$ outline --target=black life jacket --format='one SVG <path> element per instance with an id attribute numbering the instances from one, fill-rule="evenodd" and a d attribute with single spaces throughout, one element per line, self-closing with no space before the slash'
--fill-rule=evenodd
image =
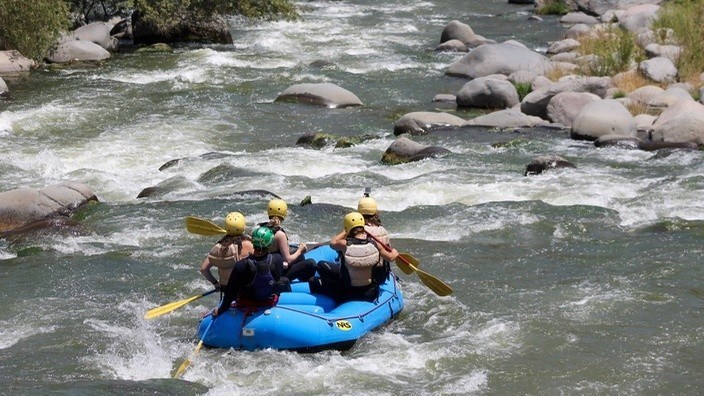
<path id="1" fill-rule="evenodd" d="M 248 263 L 250 270 L 254 275 L 252 282 L 247 285 L 246 289 L 248 298 L 255 300 L 268 300 L 275 292 L 275 280 L 271 272 L 271 267 L 273 259 L 270 253 L 265 260 L 257 260 L 253 258 L 248 258 Z"/>
<path id="2" fill-rule="evenodd" d="M 276 225 L 278 226 L 273 226 L 269 225 L 269 222 L 265 222 L 257 224 L 262 227 L 266 227 L 270 229 L 274 235 L 279 231 L 282 231 L 285 235 L 286 233 L 283 227 Z M 279 251 L 278 246 L 277 244 L 273 244 L 270 248 L 270 252 L 274 253 L 278 253 Z"/>

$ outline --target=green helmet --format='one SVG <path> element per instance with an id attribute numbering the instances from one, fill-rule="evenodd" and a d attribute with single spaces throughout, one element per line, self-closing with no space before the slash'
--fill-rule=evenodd
<path id="1" fill-rule="evenodd" d="M 262 226 L 254 229 L 252 233 L 252 242 L 254 247 L 258 249 L 265 249 L 269 248 L 272 244 L 274 239 L 274 234 L 271 229 L 267 227 Z"/>

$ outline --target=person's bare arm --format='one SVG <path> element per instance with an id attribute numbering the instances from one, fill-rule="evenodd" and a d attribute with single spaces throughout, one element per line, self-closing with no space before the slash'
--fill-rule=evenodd
<path id="1" fill-rule="evenodd" d="M 218 281 L 213 275 L 211 271 L 211 269 L 213 266 L 210 262 L 208 257 L 206 256 L 200 267 L 200 273 L 210 282 L 217 288 L 220 286 Z"/>
<path id="2" fill-rule="evenodd" d="M 290 249 L 287 238 L 284 232 L 278 231 L 274 237 L 274 241 L 277 245 L 280 253 L 285 262 L 290 263 L 294 262 L 299 256 L 305 252 L 306 248 L 306 244 L 299 244 L 298 249 L 292 254 L 290 253 Z"/>
<path id="3" fill-rule="evenodd" d="M 330 245 L 334 250 L 339 251 L 345 251 L 347 245 L 346 242 L 346 233 L 343 229 L 343 231 L 333 236 L 330 242 Z"/>
<path id="4" fill-rule="evenodd" d="M 391 248 L 391 251 L 389 251 L 383 248 L 384 247 L 377 246 L 378 247 L 381 257 L 388 261 L 394 261 L 398 255 L 397 249 Z"/>

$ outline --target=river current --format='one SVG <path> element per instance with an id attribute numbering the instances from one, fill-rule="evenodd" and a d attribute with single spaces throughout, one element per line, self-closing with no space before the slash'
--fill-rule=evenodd
<path id="1" fill-rule="evenodd" d="M 259 23 L 235 21 L 233 46 L 180 46 L 171 54 L 118 53 L 101 66 L 41 71 L 8 81 L 12 96 L 0 100 L 0 179 L 3 191 L 19 187 L 42 187 L 67 179 L 88 184 L 101 200 L 78 215 L 82 227 L 64 232 L 42 232 L 0 243 L 0 394 L 213 394 L 701 394 L 704 389 L 703 307 L 704 159 L 701 152 L 651 152 L 595 147 L 590 143 L 571 140 L 565 131 L 501 132 L 479 129 L 437 132 L 411 139 L 451 150 L 450 156 L 394 166 L 379 163 L 384 150 L 393 142 L 393 123 L 410 111 L 447 111 L 469 120 L 478 113 L 431 102 L 437 93 L 456 93 L 465 81 L 443 75 L 448 66 L 462 54 L 434 54 L 443 27 L 453 18 L 469 24 L 479 34 L 499 42 L 513 38 L 540 52 L 565 32 L 553 17 L 531 22 L 531 8 L 497 0 L 304 1 L 302 21 Z M 228 211 L 243 211 L 250 225 L 265 220 L 266 197 L 242 190 L 268 190 L 289 202 L 290 214 L 284 224 L 292 242 L 326 241 L 341 228 L 341 216 L 355 206 L 365 187 L 371 187 L 395 247 L 418 257 L 424 269 L 455 288 L 452 297 L 438 297 L 415 277 L 400 273 L 407 307 L 395 321 L 365 337 L 351 351 L 310 354 L 270 351 L 249 352 L 203 349 L 181 381 L 169 379 L 174 369 L 194 350 L 197 318 L 217 303 L 210 295 L 158 319 L 142 319 L 147 309 L 208 291 L 209 285 L 198 272 L 198 266 L 215 239 L 187 233 L 183 219 L 190 214 L 220 222 Z M 331 82 L 356 93 L 365 106 L 338 110 L 273 101 L 279 93 L 295 83 Z M 295 145 L 297 138 L 312 131 L 347 136 L 370 134 L 378 137 L 352 147 L 315 149 Z M 525 164 L 544 154 L 560 155 L 578 166 L 524 178 Z M 162 186 L 150 197 L 136 198 L 145 187 Z M 306 196 L 326 206 L 298 206 Z M 158 169 L 175 158 L 176 165 Z"/>

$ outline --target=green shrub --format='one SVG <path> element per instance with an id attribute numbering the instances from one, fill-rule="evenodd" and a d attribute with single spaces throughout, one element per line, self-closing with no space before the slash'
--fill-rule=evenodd
<path id="1" fill-rule="evenodd" d="M 622 90 L 617 90 L 613 95 L 613 99 L 625 98 L 627 93 Z"/>
<path id="2" fill-rule="evenodd" d="M 704 0 L 674 0 L 663 4 L 659 12 L 659 17 L 653 24 L 653 29 L 660 33 L 655 36 L 663 39 L 667 30 L 671 29 L 677 42 L 682 46 L 682 52 L 677 63 L 680 78 L 687 81 L 698 80 L 699 75 L 704 69 Z"/>
<path id="3" fill-rule="evenodd" d="M 564 2 L 563 0 L 550 0 L 541 7 L 536 10 L 536 13 L 543 15 L 563 15 L 567 14 L 570 10 Z"/>
<path id="4" fill-rule="evenodd" d="M 532 85 L 529 83 L 521 83 L 517 82 L 513 84 L 516 89 L 519 96 L 519 100 L 521 100 L 522 101 L 525 97 L 527 95 L 532 91 Z"/>
<path id="5" fill-rule="evenodd" d="M 0 48 L 5 49 L 15 49 L 27 57 L 39 61 L 43 60 L 48 51 L 55 43 L 61 32 L 69 27 L 69 14 L 67 5 L 64 1 L 52 0 L 0 0 L 0 40 Z"/>
<path id="6" fill-rule="evenodd" d="M 629 70 L 632 62 L 639 62 L 645 59 L 645 54 L 642 48 L 638 46 L 632 33 L 626 30 L 615 27 L 612 27 L 607 29 L 595 36 L 584 37 L 578 50 L 582 55 L 596 55 L 596 60 L 588 65 L 582 70 L 585 74 L 599 76 L 610 76 L 624 71 Z"/>

